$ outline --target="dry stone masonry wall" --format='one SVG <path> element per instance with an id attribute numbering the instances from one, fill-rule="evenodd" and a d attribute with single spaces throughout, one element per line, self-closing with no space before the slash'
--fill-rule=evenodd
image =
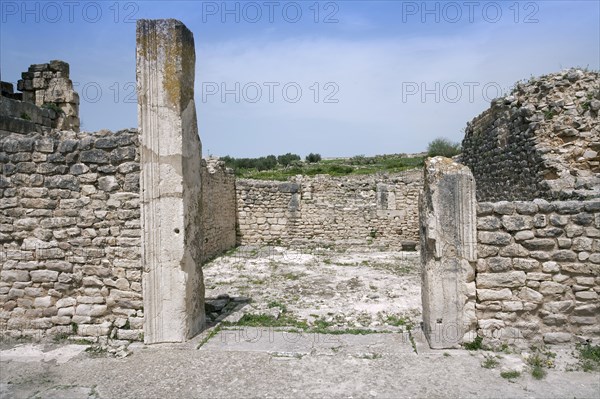
<path id="1" fill-rule="evenodd" d="M 64 131 L 47 134 L 11 135 L 0 140 L 2 174 L 0 178 L 0 330 L 11 335 L 28 335 L 69 333 L 85 337 L 111 336 L 121 339 L 141 339 L 143 322 L 140 248 L 139 171 L 138 134 L 134 129 L 114 133 L 105 130 L 94 134 Z"/>
<path id="2" fill-rule="evenodd" d="M 415 170 L 387 176 L 383 175 L 332 177 L 323 174 L 313 177 L 296 177 L 287 182 L 262 181 L 241 179 L 236 181 L 238 224 L 238 243 L 245 244 L 275 243 L 280 242 L 297 245 L 358 245 L 377 244 L 414 249 L 418 239 L 418 195 L 422 185 L 422 170 Z"/>
<path id="3" fill-rule="evenodd" d="M 505 342 L 542 341 L 551 344 L 569 342 L 576 338 L 585 339 L 600 339 L 600 200 L 547 202 L 543 199 L 530 202 L 513 202 L 479 203 L 477 220 L 478 234 L 478 255 L 476 279 L 477 293 L 477 314 L 479 331 L 486 338 Z"/>
<path id="4" fill-rule="evenodd" d="M 552 74 L 518 84 L 510 95 L 493 101 L 490 109 L 486 111 L 467 125 L 463 146 L 462 162 L 471 168 L 477 182 L 477 198 L 481 201 L 552 199 L 586 199 L 600 196 L 600 126 L 599 122 L 600 100 L 600 73 L 572 69 L 559 73 Z"/>
<path id="5" fill-rule="evenodd" d="M 236 219 L 237 209 L 235 185 L 235 176 L 232 170 L 226 168 L 222 161 L 210 159 L 203 161 L 201 174 L 202 186 L 202 219 L 203 241 L 202 261 L 203 263 L 236 246 Z"/>

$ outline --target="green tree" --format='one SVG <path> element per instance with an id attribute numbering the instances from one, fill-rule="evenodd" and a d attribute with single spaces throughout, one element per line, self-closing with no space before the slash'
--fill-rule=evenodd
<path id="1" fill-rule="evenodd" d="M 461 143 L 455 143 L 445 138 L 437 138 L 429 143 L 427 148 L 428 156 L 432 157 L 437 156 L 452 157 L 461 153 Z"/>
<path id="2" fill-rule="evenodd" d="M 280 165 L 284 166 L 288 166 L 289 165 L 294 161 L 298 161 L 301 159 L 299 155 L 290 153 L 286 153 L 288 154 L 280 155 L 277 157 L 277 161 Z"/>
<path id="3" fill-rule="evenodd" d="M 317 153 L 316 154 L 312 153 L 309 153 L 305 158 L 306 162 L 311 163 L 316 163 L 321 161 L 321 155 Z"/>

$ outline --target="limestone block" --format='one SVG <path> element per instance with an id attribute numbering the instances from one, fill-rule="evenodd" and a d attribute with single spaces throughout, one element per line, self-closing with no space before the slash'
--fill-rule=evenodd
<path id="1" fill-rule="evenodd" d="M 141 138 L 141 172 L 140 176 L 141 196 L 143 291 L 145 319 L 144 340 L 149 343 L 185 341 L 201 331 L 205 324 L 204 303 L 204 286 L 201 265 L 201 244 L 203 240 L 201 229 L 201 145 L 198 134 L 194 97 L 195 52 L 193 35 L 180 21 L 170 20 L 137 20 L 137 63 L 138 121 Z"/>
<path id="2" fill-rule="evenodd" d="M 426 160 L 425 171 L 424 188 L 419 201 L 419 220 L 422 232 L 421 237 L 422 293 L 424 330 L 430 346 L 436 349 L 456 347 L 461 343 L 469 322 L 465 314 L 468 291 L 467 284 L 468 275 L 473 274 L 474 264 L 477 258 L 475 182 L 469 169 L 444 157 L 437 157 Z"/>
<path id="3" fill-rule="evenodd" d="M 526 280 L 526 276 L 525 272 L 521 271 L 510 271 L 512 272 L 498 273 L 484 273 L 478 274 L 476 278 L 478 288 L 503 288 L 505 287 L 510 288 L 519 287 L 524 285 Z"/>
<path id="4" fill-rule="evenodd" d="M 523 287 L 520 291 L 518 295 L 522 300 L 532 302 L 538 303 L 542 301 L 543 299 L 543 295 L 536 291 L 532 289 L 527 287 Z"/>
<path id="5" fill-rule="evenodd" d="M 58 280 L 59 271 L 45 270 L 34 270 L 30 272 L 31 280 L 34 282 L 46 283 L 47 282 L 54 282 Z"/>
<path id="6" fill-rule="evenodd" d="M 485 301 L 504 300 L 512 298 L 512 294 L 511 289 L 505 288 L 500 290 L 484 289 L 477 289 L 477 296 L 480 301 Z"/>
<path id="7" fill-rule="evenodd" d="M 543 339 L 545 343 L 550 344 L 557 344 L 570 342 L 572 338 L 572 334 L 564 332 L 551 332 L 543 334 Z"/>

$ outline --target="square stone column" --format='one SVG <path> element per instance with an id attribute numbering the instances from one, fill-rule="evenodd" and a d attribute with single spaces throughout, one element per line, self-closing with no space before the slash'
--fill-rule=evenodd
<path id="1" fill-rule="evenodd" d="M 477 259 L 476 248 L 476 214 L 475 181 L 469 168 L 444 157 L 435 157 L 427 160 L 425 165 L 424 186 L 419 203 L 420 234 L 421 238 L 423 329 L 431 348 L 436 349 L 459 347 L 467 333 L 474 330 L 476 324 L 475 313 L 475 299 L 474 266 Z"/>
<path id="2" fill-rule="evenodd" d="M 201 262 L 201 145 L 198 133 L 194 100 L 195 54 L 193 34 L 178 20 L 138 20 L 137 25 L 137 66 L 138 120 L 141 144 L 141 209 L 144 321 L 144 342 L 149 343 L 185 341 L 201 331 L 205 325 L 204 302 L 204 286 Z"/>

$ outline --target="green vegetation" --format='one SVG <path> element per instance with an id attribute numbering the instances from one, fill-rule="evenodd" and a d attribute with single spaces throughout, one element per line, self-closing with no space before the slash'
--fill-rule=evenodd
<path id="1" fill-rule="evenodd" d="M 539 380 L 544 378 L 546 374 L 546 372 L 544 369 L 544 361 L 540 355 L 536 354 L 531 356 L 528 359 L 528 363 L 531 367 L 531 374 L 534 378 Z"/>
<path id="2" fill-rule="evenodd" d="M 363 335 L 386 332 L 387 331 L 377 331 L 369 329 L 356 328 L 336 329 L 331 329 L 335 323 L 320 319 L 315 320 L 311 326 L 307 321 L 297 319 L 284 309 L 278 319 L 274 315 L 262 314 L 244 314 L 240 320 L 234 323 L 222 322 L 222 326 L 242 327 L 240 326 L 251 327 L 293 327 L 297 332 L 301 332 L 317 334 L 324 334 L 339 335 L 344 334 L 359 335 Z M 272 307 L 281 307 L 275 305 Z"/>
<path id="3" fill-rule="evenodd" d="M 286 312 L 287 310 L 287 309 L 286 305 L 278 301 L 274 301 L 276 300 L 269 302 L 267 306 L 269 307 L 267 308 L 279 308 L 282 312 Z"/>
<path id="4" fill-rule="evenodd" d="M 196 349 L 200 349 L 203 345 L 220 332 L 222 327 L 221 325 L 217 325 L 217 326 L 207 334 L 207 336 L 202 339 L 196 348 Z"/>
<path id="5" fill-rule="evenodd" d="M 66 340 L 67 340 L 70 335 L 70 334 L 62 332 L 63 333 L 59 333 L 53 336 L 53 341 L 56 343 L 60 343 Z"/>
<path id="6" fill-rule="evenodd" d="M 322 159 L 321 155 L 319 154 L 310 153 L 310 154 L 305 157 L 305 161 L 309 163 L 316 163 L 321 161 Z"/>
<path id="7" fill-rule="evenodd" d="M 551 120 L 557 114 L 552 110 L 548 110 L 544 112 L 544 116 L 546 120 Z"/>
<path id="8" fill-rule="evenodd" d="M 243 178 L 284 181 L 293 176 L 299 175 L 314 176 L 318 174 L 327 174 L 334 176 L 373 174 L 379 172 L 394 173 L 417 168 L 421 168 L 424 164 L 424 157 L 408 157 L 403 154 L 380 155 L 372 157 L 366 157 L 361 155 L 349 158 L 322 160 L 319 154 L 309 154 L 306 161 L 301 161 L 299 155 L 289 153 L 284 155 L 276 156 L 272 155 L 256 158 L 235 158 L 227 156 L 221 158 L 225 163 L 227 167 L 234 169 L 236 176 Z"/>
<path id="9" fill-rule="evenodd" d="M 394 326 L 398 327 L 403 326 L 411 326 L 410 321 L 402 317 L 397 316 L 393 315 L 388 315 L 384 323 Z"/>
<path id="10" fill-rule="evenodd" d="M 588 343 L 584 345 L 579 344 L 577 346 L 579 361 L 582 368 L 584 372 L 596 371 L 600 371 L 600 345 L 592 345 Z"/>
<path id="11" fill-rule="evenodd" d="M 30 121 L 31 119 L 31 118 L 27 113 L 23 112 L 20 114 L 20 118 L 26 120 Z"/>
<path id="12" fill-rule="evenodd" d="M 56 115 L 64 114 L 64 111 L 55 103 L 45 103 L 40 107 L 52 110 L 58 114 Z"/>
<path id="13" fill-rule="evenodd" d="M 461 153 L 461 143 L 454 143 L 449 140 L 445 138 L 438 138 L 429 143 L 427 150 L 428 156 L 433 157 L 435 156 L 452 157 Z"/>
<path id="14" fill-rule="evenodd" d="M 85 349 L 85 351 L 89 356 L 94 357 L 102 357 L 107 355 L 107 349 L 104 347 L 98 345 L 94 345 Z"/>
<path id="15" fill-rule="evenodd" d="M 501 377 L 509 380 L 518 378 L 520 376 L 520 372 L 516 371 L 505 371 L 500 373 Z"/>
<path id="16" fill-rule="evenodd" d="M 499 363 L 495 356 L 486 356 L 484 361 L 481 366 L 484 368 L 491 369 L 496 368 L 499 364 Z"/>
<path id="17" fill-rule="evenodd" d="M 463 345 L 466 350 L 470 350 L 472 351 L 479 350 L 483 348 L 482 341 L 483 343 L 483 339 L 481 336 L 477 336 L 471 343 L 464 343 Z"/>

